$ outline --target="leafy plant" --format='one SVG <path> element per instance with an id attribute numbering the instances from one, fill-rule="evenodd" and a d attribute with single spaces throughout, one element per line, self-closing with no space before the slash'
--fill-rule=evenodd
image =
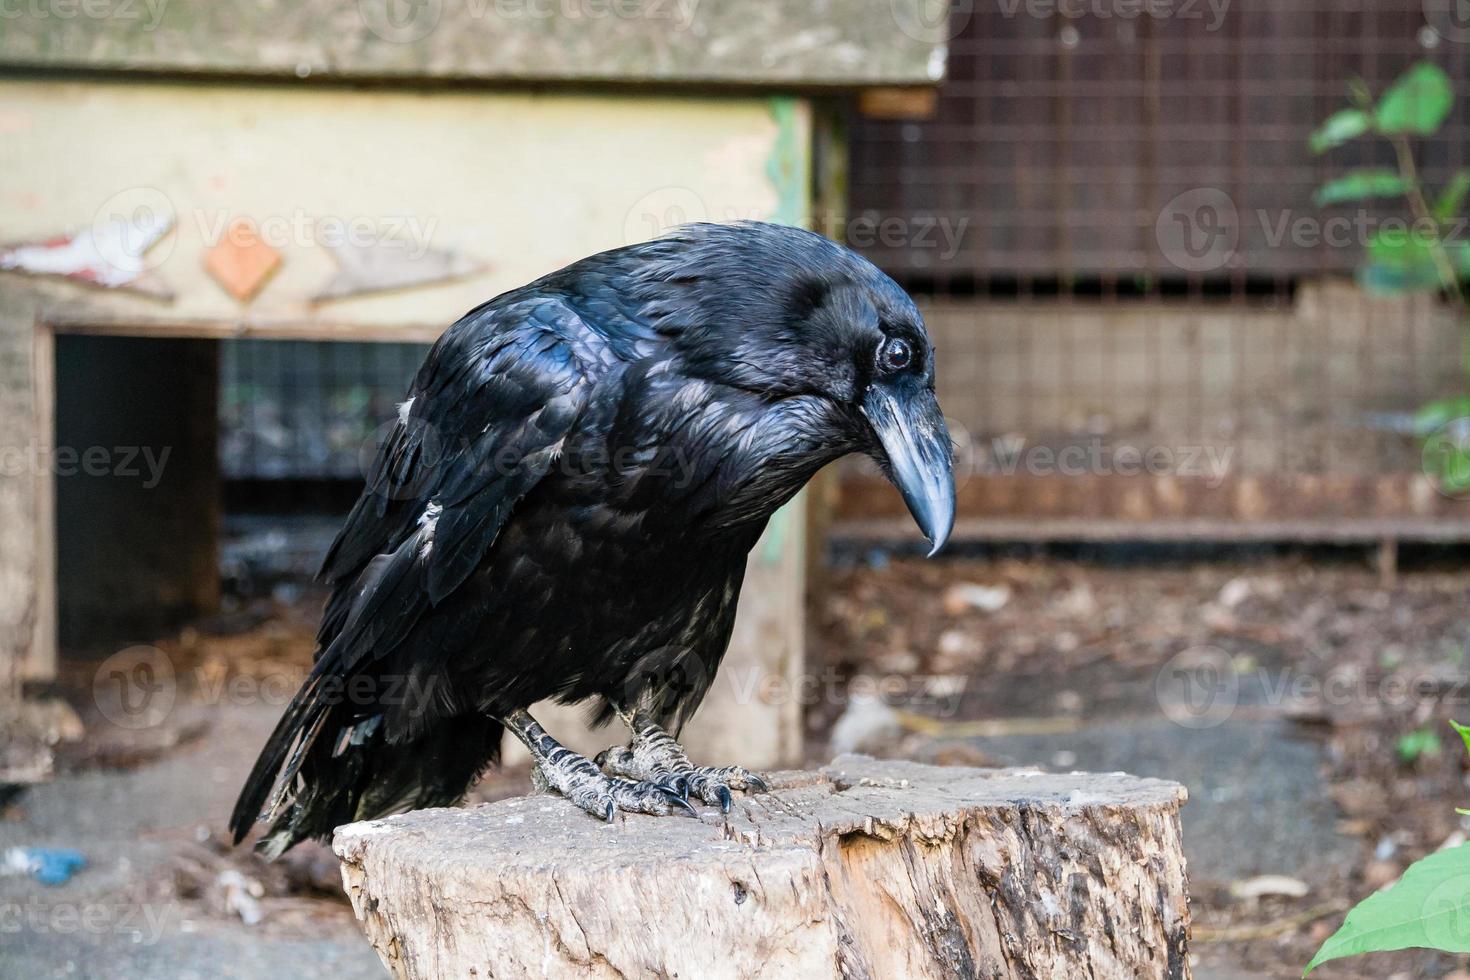
<path id="1" fill-rule="evenodd" d="M 1365 289 L 1376 294 L 1441 293 L 1454 305 L 1464 332 L 1467 308 L 1464 282 L 1470 279 L 1470 242 L 1456 239 L 1456 232 L 1466 225 L 1464 206 L 1470 193 L 1470 170 L 1456 171 L 1436 193 L 1424 185 L 1416 162 L 1410 137 L 1431 135 L 1438 131 L 1454 105 L 1452 82 L 1439 66 L 1422 60 L 1408 68 L 1375 102 L 1366 85 L 1358 79 L 1348 87 L 1351 106 L 1333 113 L 1309 138 L 1309 148 L 1317 155 L 1365 136 L 1381 137 L 1393 147 L 1396 167 L 1356 169 L 1325 183 L 1313 197 L 1318 206 L 1386 199 L 1402 199 L 1413 218 L 1412 225 L 1389 224 L 1370 234 L 1356 278 Z M 1415 418 L 1415 430 L 1425 441 L 1424 464 L 1447 493 L 1470 492 L 1470 395 L 1462 395 L 1427 405 Z M 1470 373 L 1470 338 L 1466 339 L 1465 369 Z"/>
<path id="2" fill-rule="evenodd" d="M 1438 734 L 1430 729 L 1420 729 L 1401 735 L 1396 744 L 1396 748 L 1399 759 L 1406 765 L 1411 765 L 1423 757 L 1436 757 L 1442 752 L 1442 745 Z"/>
<path id="3" fill-rule="evenodd" d="M 1455 953 L 1470 953 L 1470 843 L 1438 851 L 1411 865 L 1395 884 L 1366 898 L 1348 913 L 1341 927 L 1325 941 L 1304 970 L 1304 977 L 1320 964 L 1338 958 L 1371 952 L 1416 948 L 1430 948 Z M 1470 750 L 1470 728 L 1453 721 L 1449 722 Z"/>

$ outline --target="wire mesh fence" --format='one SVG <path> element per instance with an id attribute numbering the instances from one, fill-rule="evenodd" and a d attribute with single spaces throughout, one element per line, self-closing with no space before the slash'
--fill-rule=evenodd
<path id="1" fill-rule="evenodd" d="M 958 0 L 952 11 L 949 74 L 929 119 L 856 118 L 852 127 L 848 228 L 853 244 L 920 296 L 941 354 L 940 397 L 967 441 L 970 513 L 1114 517 L 1141 522 L 1165 517 L 1444 516 L 1440 501 L 1420 499 L 1421 447 L 1412 430 L 1413 413 L 1428 400 L 1465 389 L 1459 328 L 1453 313 L 1432 296 L 1382 298 L 1352 285 L 1365 245 L 1385 224 L 1414 218 L 1393 200 L 1318 207 L 1313 192 L 1330 178 L 1357 168 L 1396 165 L 1395 147 L 1368 138 L 1319 155 L 1308 149 L 1309 136 L 1361 84 L 1379 94 L 1417 60 L 1437 62 L 1458 85 L 1466 76 L 1470 26 L 1438 0 L 1273 4 L 1260 0 L 1078 0 Z M 1414 140 L 1425 183 L 1440 187 L 1464 166 L 1470 103 L 1459 99 L 1439 133 Z"/>
<path id="2" fill-rule="evenodd" d="M 396 410 L 428 348 L 424 344 L 234 340 L 222 343 L 220 396 L 221 468 L 226 480 L 361 480 L 377 446 L 380 429 L 394 421 Z"/>

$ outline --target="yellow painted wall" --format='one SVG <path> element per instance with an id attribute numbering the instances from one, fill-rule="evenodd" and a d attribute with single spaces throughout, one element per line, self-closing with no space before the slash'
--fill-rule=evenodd
<path id="1" fill-rule="evenodd" d="M 139 207 L 172 210 L 176 229 L 145 255 L 177 297 L 173 302 L 135 298 L 83 286 L 57 294 L 65 300 L 102 301 L 115 314 L 160 320 L 341 321 L 377 324 L 444 324 L 485 299 L 593 252 L 645 239 L 682 220 L 773 217 L 779 199 L 766 169 L 779 132 L 767 98 L 684 98 L 490 92 L 395 92 L 321 87 L 85 83 L 6 80 L 0 88 L 0 243 L 36 239 L 119 218 Z M 335 273 L 334 259 L 317 241 L 323 220 L 354 229 L 354 234 L 458 251 L 486 265 L 484 274 L 448 284 L 314 305 L 308 301 Z M 285 257 L 281 270 L 252 302 L 244 306 L 205 277 L 202 255 L 233 216 L 251 217 Z M 797 118 L 804 144 L 809 122 L 803 107 Z"/>
<path id="2" fill-rule="evenodd" d="M 31 242 L 117 222 L 141 208 L 173 215 L 174 229 L 144 254 L 150 277 L 173 292 L 168 299 L 0 271 L 0 339 L 20 349 L 31 336 L 44 375 L 51 335 L 37 323 L 80 329 L 217 336 L 238 329 L 276 336 L 335 336 L 366 328 L 379 338 L 432 336 L 478 303 L 591 253 L 647 239 L 684 220 L 801 219 L 809 208 L 810 109 L 805 101 L 753 95 L 733 98 L 449 91 L 410 92 L 329 87 L 7 80 L 0 81 L 0 243 Z M 733 646 L 708 704 L 690 727 L 688 746 L 703 760 L 771 767 L 800 759 L 800 704 L 768 689 L 789 690 L 802 666 L 802 510 L 794 505 L 782 513 L 752 559 Z M 12 629 L 0 621 L 0 695 L 7 693 L 17 660 L 42 677 L 54 669 L 54 594 L 48 590 L 52 545 L 49 480 L 0 477 L 0 512 L 9 494 L 33 519 L 35 548 L 26 532 L 0 542 L 0 567 L 24 568 L 27 585 Z M 310 300 L 335 276 L 336 262 L 320 241 L 321 221 L 416 248 L 453 249 L 485 265 L 484 272 L 455 281 L 316 304 Z M 250 217 L 283 256 L 283 267 L 249 303 L 238 302 L 204 273 L 205 250 L 239 217 Z M 0 446 L 48 440 L 50 406 L 38 385 L 10 384 L 36 415 L 0 430 Z M 618 734 L 575 732 L 578 712 L 549 708 L 543 721 L 576 746 L 599 748 Z"/>

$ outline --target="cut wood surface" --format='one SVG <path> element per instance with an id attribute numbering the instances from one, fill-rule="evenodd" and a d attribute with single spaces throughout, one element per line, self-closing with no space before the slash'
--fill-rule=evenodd
<path id="1" fill-rule="evenodd" d="M 703 807 L 700 819 L 630 815 L 605 825 L 554 796 L 530 796 L 472 808 L 429 810 L 341 827 L 334 838 L 349 896 L 369 938 L 392 973 L 400 978 L 496 977 L 871 978 L 1187 978 L 1188 907 L 1178 814 L 1185 792 L 1178 784 L 1120 774 L 1044 774 L 1033 771 L 946 768 L 846 755 L 820 771 L 773 773 L 771 794 L 739 798 L 728 818 Z"/>

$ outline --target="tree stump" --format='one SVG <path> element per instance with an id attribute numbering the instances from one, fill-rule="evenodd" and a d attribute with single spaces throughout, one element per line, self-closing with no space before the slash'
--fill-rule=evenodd
<path id="1" fill-rule="evenodd" d="M 530 796 L 467 809 L 428 810 L 338 828 L 334 843 L 354 910 L 387 967 L 398 978 L 602 977 L 769 978 L 1187 978 L 1188 908 L 1178 809 L 1186 796 L 1179 784 L 1127 776 L 946 768 L 847 756 L 818 772 L 773 773 L 771 794 L 738 798 L 728 819 L 705 807 L 700 819 L 630 815 L 607 825 L 551 796 Z"/>

